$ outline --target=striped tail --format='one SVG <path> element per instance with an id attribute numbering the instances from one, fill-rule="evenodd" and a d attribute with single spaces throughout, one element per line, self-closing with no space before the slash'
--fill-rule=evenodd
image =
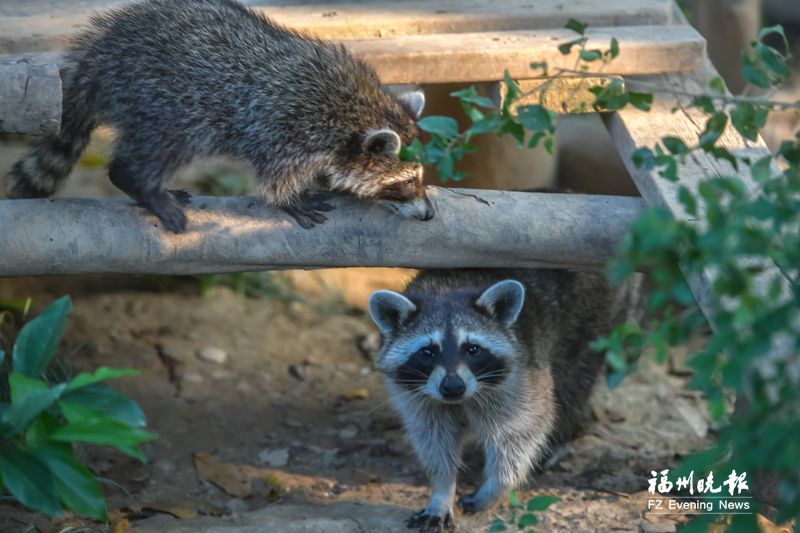
<path id="1" fill-rule="evenodd" d="M 15 163 L 6 178 L 6 191 L 8 198 L 28 198 L 47 197 L 54 194 L 68 175 L 89 142 L 91 133 L 95 125 L 95 114 L 92 106 L 88 104 L 85 93 L 76 87 L 71 90 L 65 90 L 61 126 L 58 135 L 45 137 L 36 141 L 27 156 Z"/>

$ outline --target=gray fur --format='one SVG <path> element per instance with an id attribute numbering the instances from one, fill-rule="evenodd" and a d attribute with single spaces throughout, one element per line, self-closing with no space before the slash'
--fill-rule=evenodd
<path id="1" fill-rule="evenodd" d="M 363 150 L 364 139 L 371 131 L 392 130 L 395 139 L 409 144 L 418 133 L 415 121 L 421 111 L 419 92 L 412 91 L 397 95 L 381 87 L 374 71 L 343 48 L 284 28 L 232 0 L 148 0 L 92 17 L 90 29 L 75 40 L 67 52 L 61 74 L 65 93 L 60 134 L 37 141 L 29 155 L 13 167 L 6 181 L 9 198 L 50 196 L 57 190 L 84 149 L 94 126 L 104 122 L 115 129 L 119 140 L 108 172 L 114 184 L 156 213 L 168 229 L 181 232 L 186 222 L 179 204 L 189 198 L 168 193 L 163 185 L 177 169 L 198 157 L 224 155 L 242 159 L 250 164 L 266 203 L 282 207 L 309 227 L 326 219 L 317 212 L 322 204 L 310 205 L 303 192 L 309 188 L 338 191 L 386 203 L 402 214 L 425 220 L 434 216 L 426 197 L 419 165 L 399 160 L 396 146 L 378 146 L 375 152 Z"/>
<path id="2" fill-rule="evenodd" d="M 471 435 L 482 445 L 485 455 L 484 482 L 476 493 L 464 496 L 458 502 L 466 512 L 486 509 L 509 490 L 523 482 L 531 468 L 542 463 L 552 447 L 572 437 L 584 419 L 585 408 L 594 382 L 604 362 L 603 356 L 588 349 L 589 342 L 610 331 L 611 327 L 627 318 L 626 305 L 638 306 L 628 286 L 614 291 L 600 273 L 537 269 L 533 270 L 424 270 L 407 287 L 402 296 L 380 290 L 381 296 L 370 301 L 371 314 L 382 318 L 382 343 L 376 364 L 383 373 L 391 398 L 404 423 L 409 440 L 433 484 L 430 504 L 411 518 L 408 524 L 424 531 L 438 531 L 451 524 L 456 475 L 460 465 L 463 441 Z M 443 401 L 433 381 L 441 380 L 448 370 L 439 365 L 427 375 L 427 382 L 415 388 L 403 379 L 402 369 L 420 345 L 445 346 L 448 338 L 455 339 L 455 347 L 471 342 L 488 346 L 503 364 L 503 372 L 494 371 L 494 382 L 481 381 L 481 374 L 466 370 L 466 354 L 445 360 L 461 377 L 473 373 L 473 392 L 468 382 L 463 398 L 454 402 Z"/>

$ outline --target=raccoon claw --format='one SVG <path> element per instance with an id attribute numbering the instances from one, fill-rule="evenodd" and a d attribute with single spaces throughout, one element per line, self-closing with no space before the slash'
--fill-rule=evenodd
<path id="1" fill-rule="evenodd" d="M 475 494 L 468 494 L 470 495 L 465 495 L 459 498 L 458 502 L 458 506 L 466 513 L 475 513 L 481 511 L 483 507 L 478 502 Z"/>
<path id="2" fill-rule="evenodd" d="M 187 220 L 179 201 L 173 194 L 163 192 L 147 199 L 142 202 L 151 212 L 157 216 L 166 230 L 173 233 L 182 233 L 186 230 Z"/>
<path id="3" fill-rule="evenodd" d="M 300 201 L 293 206 L 285 207 L 284 211 L 296 220 L 299 225 L 305 229 L 313 228 L 317 224 L 322 224 L 327 221 L 327 217 L 319 211 L 330 211 L 335 208 L 323 200 L 324 196 L 319 194 L 306 193 L 301 196 Z"/>
<path id="4" fill-rule="evenodd" d="M 455 530 L 453 518 L 451 513 L 447 513 L 444 518 L 439 516 L 428 514 L 427 509 L 422 509 L 407 520 L 405 525 L 410 529 L 418 529 L 420 533 L 438 533 L 451 532 Z"/>
<path id="5" fill-rule="evenodd" d="M 192 197 L 190 193 L 184 190 L 169 190 L 169 191 L 179 204 L 185 206 L 189 204 Z"/>

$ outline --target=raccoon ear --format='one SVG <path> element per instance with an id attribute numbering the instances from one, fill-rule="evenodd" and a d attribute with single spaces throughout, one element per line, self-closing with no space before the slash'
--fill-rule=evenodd
<path id="1" fill-rule="evenodd" d="M 390 129 L 381 129 L 368 132 L 363 142 L 362 146 L 363 152 L 374 154 L 384 154 L 395 155 L 399 154 L 401 145 L 401 140 L 398 134 L 394 131 Z"/>
<path id="2" fill-rule="evenodd" d="M 423 112 L 425 104 L 425 93 L 421 90 L 413 90 L 397 95 L 398 99 L 401 103 L 409 112 L 415 120 L 418 120 L 421 116 Z"/>
<path id="3" fill-rule="evenodd" d="M 402 295 L 388 290 L 381 290 L 375 292 L 370 296 L 368 304 L 370 314 L 373 321 L 378 327 L 382 334 L 387 335 L 393 331 L 412 313 L 418 309 L 409 299 Z"/>
<path id="4" fill-rule="evenodd" d="M 497 283 L 486 289 L 477 300 L 476 304 L 486 309 L 495 318 L 507 326 L 514 324 L 518 318 L 524 304 L 525 292 L 524 286 L 518 281 L 509 279 Z"/>

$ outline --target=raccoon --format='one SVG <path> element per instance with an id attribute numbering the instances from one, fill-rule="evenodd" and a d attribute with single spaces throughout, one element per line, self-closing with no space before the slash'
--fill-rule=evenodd
<path id="1" fill-rule="evenodd" d="M 521 483 L 533 466 L 539 465 L 552 447 L 570 438 L 579 429 L 594 381 L 604 363 L 603 356 L 590 350 L 589 343 L 629 317 L 625 307 L 635 301 L 630 296 L 634 286 L 614 291 L 600 273 L 540 269 L 536 270 L 423 270 L 401 294 L 377 290 L 369 299 L 369 313 L 380 331 L 382 340 L 375 366 L 382 372 L 391 400 L 402 419 L 411 444 L 431 480 L 432 492 L 428 505 L 409 519 L 407 526 L 428 532 L 452 529 L 456 479 L 465 438 L 474 437 L 483 448 L 485 457 L 484 480 L 477 492 L 462 496 L 458 502 L 463 511 L 474 512 L 488 508 L 501 496 Z"/>
<path id="2" fill-rule="evenodd" d="M 76 39 L 65 54 L 61 75 L 63 84 L 63 115 L 59 134 L 38 141 L 27 156 L 15 164 L 8 175 L 6 187 L 9 198 L 49 197 L 57 190 L 87 145 L 92 130 L 103 122 L 113 127 L 119 136 L 108 174 L 113 184 L 155 214 L 168 231 L 183 232 L 187 223 L 182 206 L 191 200 L 187 192 L 167 190 L 163 184 L 181 167 L 200 156 L 232 156 L 250 164 L 265 202 L 283 209 L 306 229 L 325 222 L 330 207 L 318 191 L 338 191 L 385 204 L 403 217 L 430 220 L 435 214 L 423 186 L 421 165 L 399 159 L 401 144 L 411 142 L 418 134 L 416 123 L 424 108 L 424 94 L 418 90 L 392 91 L 380 86 L 376 73 L 341 47 L 282 27 L 233 0 L 147 0 L 92 17 L 90 28 Z"/>

